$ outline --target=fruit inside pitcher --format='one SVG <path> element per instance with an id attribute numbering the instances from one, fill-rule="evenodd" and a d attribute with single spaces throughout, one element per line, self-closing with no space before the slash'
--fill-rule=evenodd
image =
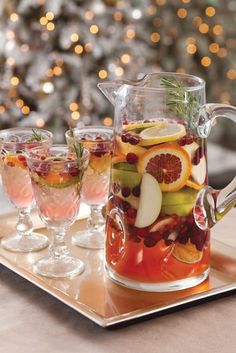
<path id="1" fill-rule="evenodd" d="M 196 226 L 193 216 L 193 208 L 196 196 L 199 191 L 207 182 L 206 147 L 204 141 L 194 136 L 188 132 L 184 122 L 168 120 L 150 121 L 145 121 L 134 122 L 124 121 L 120 135 L 116 135 L 115 150 L 112 163 L 110 193 L 107 210 L 108 214 L 106 228 L 107 237 L 106 244 L 106 266 L 118 275 L 134 281 L 154 283 L 173 281 L 196 276 L 204 272 L 209 266 L 210 249 L 209 244 L 209 232 L 203 231 Z"/>

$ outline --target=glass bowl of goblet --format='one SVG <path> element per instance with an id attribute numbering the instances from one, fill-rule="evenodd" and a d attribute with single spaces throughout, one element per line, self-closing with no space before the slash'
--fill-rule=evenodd
<path id="1" fill-rule="evenodd" d="M 104 248 L 105 240 L 105 220 L 103 211 L 107 201 L 109 189 L 111 160 L 113 144 L 113 129 L 109 127 L 98 126 L 84 127 L 71 129 L 66 132 L 66 138 L 67 142 L 71 147 L 78 143 L 90 150 L 90 157 L 89 164 L 83 179 L 82 192 L 81 192 L 83 201 L 90 206 L 91 213 L 87 221 L 87 229 L 77 232 L 72 238 L 74 244 L 86 248 L 100 249 Z"/>
<path id="2" fill-rule="evenodd" d="M 28 252 L 41 250 L 48 245 L 48 238 L 42 234 L 33 231 L 33 224 L 29 214 L 34 204 L 34 197 L 30 178 L 24 153 L 34 147 L 39 146 L 49 147 L 52 144 L 53 134 L 47 130 L 26 128 L 11 128 L 0 131 L 1 151 L 1 172 L 3 189 L 5 193 L 15 207 L 19 210 L 19 214 L 15 232 L 3 238 L 1 242 L 2 245 L 5 249 L 16 252 Z"/>
<path id="3" fill-rule="evenodd" d="M 40 147 L 33 148 L 26 153 L 26 158 L 30 173 L 35 199 L 39 214 L 43 222 L 52 234 L 53 241 L 49 247 L 49 255 L 42 258 L 34 264 L 34 270 L 40 275 L 53 278 L 68 277 L 77 275 L 83 272 L 84 268 L 84 263 L 78 259 L 70 256 L 68 247 L 65 240 L 65 235 L 67 231 L 77 218 L 80 205 L 80 193 L 82 182 L 82 178 L 89 161 L 89 154 L 88 150 L 82 148 L 74 150 L 67 145 L 53 145 L 47 149 Z"/>

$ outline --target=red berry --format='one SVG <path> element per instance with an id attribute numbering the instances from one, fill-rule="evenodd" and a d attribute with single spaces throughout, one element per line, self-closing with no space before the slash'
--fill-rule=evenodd
<path id="1" fill-rule="evenodd" d="M 121 191 L 123 197 L 127 197 L 130 196 L 131 192 L 130 188 L 128 187 L 123 187 Z"/>
<path id="2" fill-rule="evenodd" d="M 126 158 L 127 162 L 131 164 L 135 164 L 138 160 L 138 158 L 136 154 L 134 153 L 128 153 L 126 156 Z"/>
<path id="3" fill-rule="evenodd" d="M 15 163 L 14 162 L 10 162 L 10 161 L 6 163 L 8 165 L 6 166 L 13 167 L 15 166 Z"/>
<path id="4" fill-rule="evenodd" d="M 133 227 L 135 228 L 134 232 L 135 230 L 135 234 L 139 237 L 144 238 L 149 234 L 149 229 L 148 227 L 142 228 Z"/>
<path id="5" fill-rule="evenodd" d="M 129 138 L 128 142 L 132 145 L 137 145 L 139 143 L 140 139 L 138 136 L 133 135 L 132 134 Z"/>
<path id="6" fill-rule="evenodd" d="M 185 136 L 183 137 L 182 138 L 178 140 L 178 144 L 181 146 L 185 146 L 186 144 L 186 137 Z"/>
<path id="7" fill-rule="evenodd" d="M 147 238 L 146 236 L 144 240 L 144 245 L 149 248 L 150 247 L 151 247 L 155 246 L 158 241 L 156 238 L 151 235 L 151 232 L 149 236 L 148 234 Z"/>
<path id="8" fill-rule="evenodd" d="M 19 161 L 24 162 L 26 161 L 26 159 L 24 155 L 20 154 L 17 156 L 17 157 Z"/>
<path id="9" fill-rule="evenodd" d="M 130 218 L 134 218 L 132 219 L 136 218 L 137 210 L 133 208 L 129 208 L 127 211 L 127 216 Z"/>
<path id="10" fill-rule="evenodd" d="M 140 185 L 136 186 L 132 189 L 132 193 L 135 197 L 139 197 L 140 195 L 140 186 L 138 186 Z"/>
<path id="11" fill-rule="evenodd" d="M 121 136 L 121 138 L 122 142 L 127 143 L 129 141 L 130 135 L 129 133 L 123 133 Z"/>

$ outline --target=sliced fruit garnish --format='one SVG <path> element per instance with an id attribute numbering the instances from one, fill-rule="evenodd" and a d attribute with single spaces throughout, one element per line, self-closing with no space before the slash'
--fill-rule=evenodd
<path id="1" fill-rule="evenodd" d="M 123 125 L 123 129 L 127 131 L 129 131 L 137 129 L 143 129 L 151 127 L 156 125 L 160 125 L 160 123 L 164 124 L 164 121 L 157 121 L 153 122 L 139 122 Z"/>
<path id="2" fill-rule="evenodd" d="M 196 246 L 189 241 L 185 244 L 183 244 L 176 242 L 174 248 L 172 252 L 172 256 L 176 259 L 180 261 L 185 263 L 192 264 L 196 263 L 200 261 L 203 255 L 203 251 L 201 251 L 197 250 Z"/>
<path id="3" fill-rule="evenodd" d="M 133 145 L 129 143 L 124 143 L 118 135 L 116 139 L 119 151 L 119 153 L 125 155 L 125 156 L 129 153 L 133 153 L 137 155 L 138 156 L 142 155 L 146 150 L 146 149 L 138 145 Z"/>
<path id="4" fill-rule="evenodd" d="M 185 185 L 196 190 L 200 190 L 203 186 L 204 185 L 200 185 L 194 182 L 195 181 L 187 180 Z"/>
<path id="5" fill-rule="evenodd" d="M 67 187 L 71 185 L 79 182 L 81 178 L 80 176 L 74 176 L 76 177 L 71 176 L 67 173 L 64 173 L 60 175 L 51 173 L 46 176 L 43 177 L 39 176 L 38 175 L 34 177 L 35 181 L 42 185 L 45 185 L 56 188 L 63 188 Z"/>
<path id="6" fill-rule="evenodd" d="M 4 158 L 4 164 L 7 164 L 8 166 L 15 167 L 19 167 L 24 169 L 27 168 L 26 160 L 24 156 L 21 154 L 17 154 L 19 155 L 6 155 Z"/>
<path id="7" fill-rule="evenodd" d="M 90 160 L 89 164 L 91 168 L 99 172 L 100 173 L 105 172 L 109 167 L 110 169 L 111 161 L 111 154 L 109 153 L 107 153 L 103 155 L 98 157 L 96 155 L 92 155 L 91 153 Z"/>
<path id="8" fill-rule="evenodd" d="M 206 176 L 207 169 L 205 156 L 203 156 L 200 160 L 199 164 L 195 165 L 192 165 L 191 171 L 191 175 L 194 180 L 197 184 L 203 184 L 205 180 Z"/>
<path id="9" fill-rule="evenodd" d="M 150 228 L 150 232 L 154 232 L 159 231 L 164 228 L 169 227 L 175 223 L 174 219 L 171 217 L 166 217 L 166 218 L 159 220 L 153 224 Z"/>
<path id="10" fill-rule="evenodd" d="M 142 130 L 140 134 L 138 135 L 141 137 L 140 146 L 148 146 L 170 141 L 174 141 L 182 137 L 186 134 L 186 131 L 184 125 L 176 123 L 170 123 L 167 121 L 160 121 L 159 123 L 152 127 Z"/>
<path id="11" fill-rule="evenodd" d="M 141 228 L 146 227 L 150 225 L 156 220 L 159 215 L 161 207 L 162 199 L 162 193 L 160 189 L 159 185 L 157 181 L 151 174 L 145 173 L 142 178 L 140 195 L 139 204 L 136 217 L 135 224 L 136 227 Z"/>
<path id="12" fill-rule="evenodd" d="M 172 191 L 177 191 L 181 189 L 189 178 L 191 170 L 191 162 L 188 153 L 177 144 L 164 144 L 148 149 L 143 155 L 139 157 L 138 166 L 138 171 L 141 173 L 148 173 L 155 177 L 159 184 L 162 191 L 166 191 L 167 192 Z"/>
<path id="13" fill-rule="evenodd" d="M 112 157 L 112 163 L 115 164 L 123 162 L 126 162 L 126 156 L 122 154 L 119 154 Z"/>
<path id="14" fill-rule="evenodd" d="M 199 145 L 195 142 L 192 143 L 187 145 L 187 144 L 183 146 L 181 146 L 189 155 L 191 160 L 192 160 L 196 151 L 199 147 Z"/>
<path id="15" fill-rule="evenodd" d="M 123 187 L 127 187 L 131 189 L 139 185 L 142 177 L 142 175 L 134 171 L 123 170 L 119 169 L 113 169 L 112 172 L 112 181 L 119 184 L 121 188 Z"/>

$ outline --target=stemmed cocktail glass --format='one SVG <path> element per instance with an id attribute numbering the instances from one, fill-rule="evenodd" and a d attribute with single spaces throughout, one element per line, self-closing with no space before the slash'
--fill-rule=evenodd
<path id="1" fill-rule="evenodd" d="M 51 232 L 53 236 L 53 241 L 49 248 L 49 255 L 41 259 L 34 265 L 34 269 L 38 274 L 49 277 L 64 277 L 73 276 L 81 273 L 84 269 L 84 263 L 80 260 L 69 256 L 69 250 L 64 239 L 66 232 L 76 219 L 79 211 L 81 183 L 84 171 L 88 164 L 89 158 L 89 152 L 77 144 L 74 148 L 64 145 L 54 145 L 47 149 L 41 147 L 33 148 L 26 153 L 27 162 L 30 172 L 35 199 L 39 214 L 43 222 Z"/>
<path id="2" fill-rule="evenodd" d="M 42 129 L 20 128 L 12 128 L 0 131 L 1 151 L 1 171 L 3 187 L 6 194 L 15 207 L 19 210 L 19 217 L 16 226 L 16 232 L 9 236 L 3 238 L 1 243 L 3 247 L 10 251 L 21 252 L 27 252 L 40 250 L 48 245 L 48 238 L 40 233 L 33 232 L 33 224 L 30 218 L 30 211 L 34 203 L 33 191 L 24 153 L 32 148 L 36 146 L 44 146 L 45 149 L 51 145 L 53 136 L 51 132 Z"/>
<path id="3" fill-rule="evenodd" d="M 90 158 L 89 165 L 84 176 L 82 188 L 82 198 L 91 208 L 91 213 L 87 223 L 87 229 L 76 233 L 72 238 L 74 244 L 82 247 L 89 248 L 99 249 L 104 247 L 105 237 L 104 229 L 105 227 L 105 222 L 102 210 L 107 200 L 109 188 L 110 169 L 113 140 L 113 132 L 112 128 L 99 126 L 95 126 L 91 127 L 85 127 L 72 129 L 66 132 L 66 139 L 68 144 L 72 146 L 77 143 L 81 143 L 85 147 L 89 149 L 90 153 Z"/>

